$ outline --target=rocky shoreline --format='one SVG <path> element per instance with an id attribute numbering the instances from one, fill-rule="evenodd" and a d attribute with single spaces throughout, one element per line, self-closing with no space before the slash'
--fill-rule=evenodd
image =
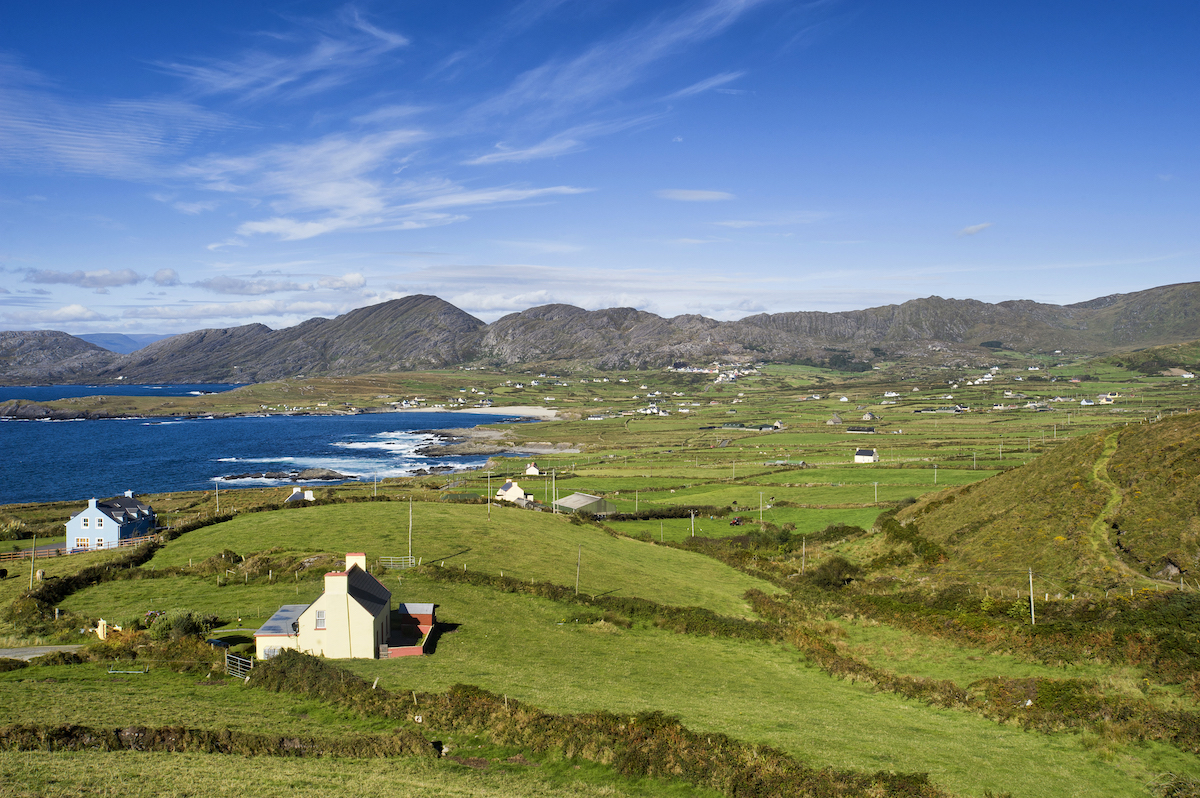
<path id="1" fill-rule="evenodd" d="M 284 472 L 250 472 L 223 476 L 223 481 L 234 481 L 244 479 L 262 479 L 304 481 L 341 481 L 358 479 L 358 475 L 350 475 L 323 468 L 309 468 L 298 471 Z"/>

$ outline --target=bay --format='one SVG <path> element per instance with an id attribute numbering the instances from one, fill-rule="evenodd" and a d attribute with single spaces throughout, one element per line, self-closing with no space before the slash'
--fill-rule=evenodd
<path id="1" fill-rule="evenodd" d="M 103 498 L 133 490 L 136 494 L 212 489 L 216 479 L 223 488 L 299 484 L 285 480 L 257 478 L 222 481 L 229 475 L 253 472 L 287 472 L 324 467 L 365 481 L 410 475 L 419 469 L 440 466 L 463 469 L 481 466 L 488 458 L 482 455 L 427 458 L 415 452 L 437 436 L 418 431 L 459 428 L 516 419 L 512 417 L 478 414 L 426 412 L 394 412 L 336 416 L 294 416 L 282 415 L 224 418 L 144 418 L 68 421 L 0 420 L 0 504 Z"/>
<path id="2" fill-rule="evenodd" d="M 170 385 L 172 384 L 129 384 L 120 383 L 101 385 L 49 385 L 27 386 L 0 386 L 0 402 L 12 400 L 22 400 L 39 402 L 70 398 L 104 395 L 109 396 L 177 396 L 200 395 L 224 392 L 241 386 L 237 384 L 211 383 Z"/>

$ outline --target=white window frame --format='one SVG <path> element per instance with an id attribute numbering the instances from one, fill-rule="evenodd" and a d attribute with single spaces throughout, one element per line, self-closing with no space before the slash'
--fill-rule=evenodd
<path id="1" fill-rule="evenodd" d="M 97 518 L 97 528 L 102 528 L 104 524 L 104 520 L 101 516 L 101 518 Z"/>
<path id="2" fill-rule="evenodd" d="M 90 538 L 77 538 L 75 547 L 85 549 L 90 548 Z"/>
<path id="3" fill-rule="evenodd" d="M 86 529 L 87 528 L 89 527 L 89 518 L 85 517 L 82 520 L 82 527 Z"/>
<path id="4" fill-rule="evenodd" d="M 326 629 L 326 615 L 324 610 L 316 610 L 315 629 L 320 630 Z"/>

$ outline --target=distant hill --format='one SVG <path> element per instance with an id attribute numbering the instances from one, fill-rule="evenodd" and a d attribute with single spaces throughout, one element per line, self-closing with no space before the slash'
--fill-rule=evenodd
<path id="1" fill-rule="evenodd" d="M 315 318 L 278 332 L 260 324 L 223 329 L 205 329 L 168 338 L 113 361 L 95 374 L 99 381 L 125 377 L 126 381 L 213 382 L 258 382 L 299 375 L 346 374 L 442 367 L 472 359 L 478 332 L 485 324 L 437 297 L 417 295 L 358 309 L 333 319 Z"/>
<path id="2" fill-rule="evenodd" d="M 114 360 L 118 356 L 93 344 L 61 332 L 53 331 L 0 331 L 0 380 L 9 385 L 81 382 L 80 375 L 93 373 Z"/>
<path id="3" fill-rule="evenodd" d="M 78 338 L 101 347 L 109 351 L 120 354 L 128 354 L 156 341 L 171 337 L 167 335 L 145 334 L 98 333 L 75 336 Z"/>
<path id="4" fill-rule="evenodd" d="M 959 574 L 977 572 L 982 582 L 1024 584 L 1026 568 L 1071 592 L 1115 587 L 1130 573 L 1175 580 L 1181 575 L 1194 582 L 1200 572 L 1200 412 L 1173 416 L 1151 424 L 1140 423 L 1099 431 L 1073 441 L 1021 467 L 967 487 L 928 496 L 896 516 L 903 522 L 915 522 L 919 535 L 941 546 L 950 555 L 946 568 Z"/>
<path id="5" fill-rule="evenodd" d="M 1185 283 L 1062 306 L 1022 300 L 997 303 L 929 297 L 894 305 L 840 313 L 796 312 L 757 315 L 724 323 L 693 314 L 667 318 L 628 307 L 590 311 L 567 305 L 548 305 L 510 314 L 489 325 L 436 297 L 417 295 L 362 308 L 333 319 L 317 318 L 277 331 L 260 324 L 197 331 L 160 340 L 129 353 L 106 358 L 47 337 L 47 333 L 5 333 L 7 343 L 0 343 L 0 364 L 5 351 L 22 352 L 20 369 L 0 372 L 0 381 L 10 384 L 32 381 L 87 382 L 124 378 L 131 381 L 253 382 L 300 375 L 340 375 L 472 364 L 496 366 L 654 368 L 680 361 L 691 363 L 769 361 L 818 364 L 853 370 L 866 370 L 873 359 L 937 358 L 939 363 L 964 366 L 994 357 L 988 347 L 1035 353 L 1106 354 L 1200 340 L 1200 283 Z"/>

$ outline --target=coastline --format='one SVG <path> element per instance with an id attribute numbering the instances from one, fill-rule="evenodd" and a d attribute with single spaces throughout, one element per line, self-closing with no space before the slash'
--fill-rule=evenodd
<path id="1" fill-rule="evenodd" d="M 412 413 L 416 412 L 502 416 L 513 416 L 541 421 L 556 420 L 559 414 L 557 409 L 535 406 L 508 406 L 449 408 L 416 407 L 408 408 L 367 409 L 354 412 L 331 409 L 324 410 L 231 412 L 218 410 L 170 414 L 118 413 L 90 410 L 70 410 L 51 407 L 44 403 L 18 399 L 0 402 L 0 419 L 44 421 L 100 420 L 134 418 L 187 418 L 204 417 L 223 418 L 308 415 L 319 416 L 357 415 L 365 413 Z"/>

